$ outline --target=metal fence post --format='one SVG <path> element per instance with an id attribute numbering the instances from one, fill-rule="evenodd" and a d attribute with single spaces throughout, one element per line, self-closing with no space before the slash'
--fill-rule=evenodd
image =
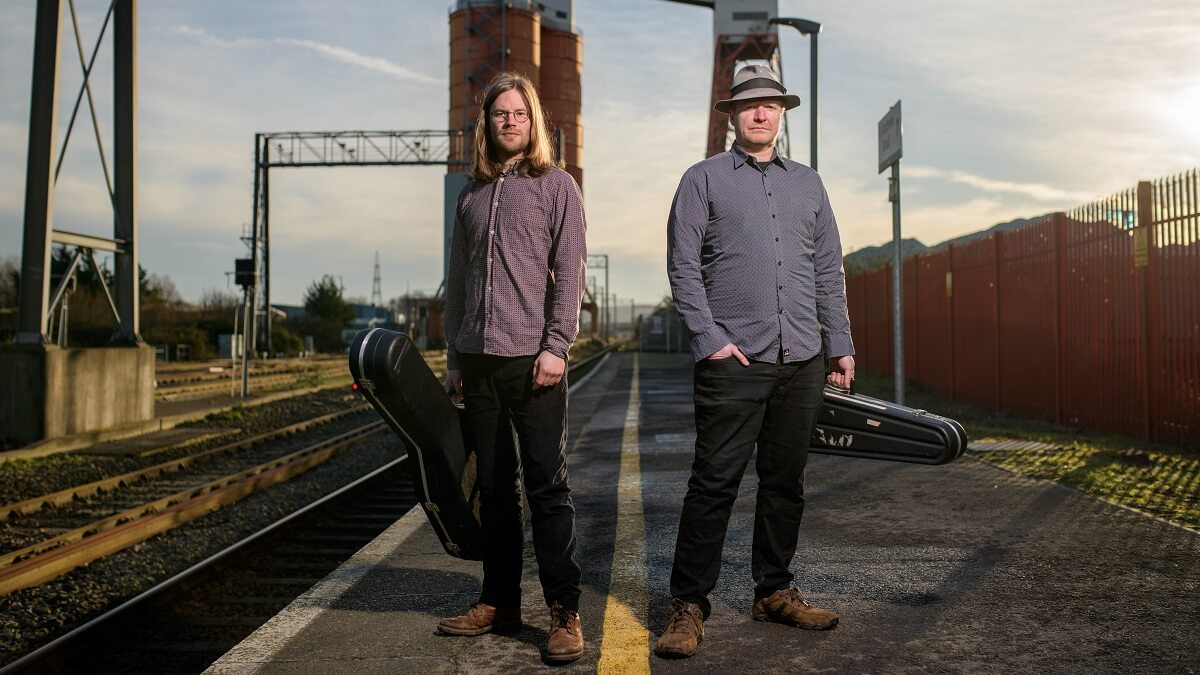
<path id="1" fill-rule="evenodd" d="M 1155 264 L 1154 199 L 1152 182 L 1140 180 L 1137 187 L 1137 227 L 1145 228 L 1146 248 L 1145 264 L 1141 268 L 1141 283 L 1142 287 L 1141 318 L 1142 345 L 1141 354 L 1143 377 L 1143 424 L 1144 434 L 1147 439 L 1155 440 L 1155 395 L 1156 387 L 1151 382 L 1157 380 L 1157 371 L 1155 353 L 1156 340 L 1157 292 Z"/>
<path id="2" fill-rule="evenodd" d="M 1067 228 L 1066 213 L 1058 211 L 1052 215 L 1055 267 L 1053 276 L 1054 282 L 1055 311 L 1054 322 L 1055 356 L 1055 422 L 1063 425 L 1065 417 L 1065 386 L 1066 380 L 1065 369 L 1066 338 L 1064 331 L 1066 324 L 1064 293 L 1065 284 L 1063 278 L 1067 271 Z"/>
<path id="3" fill-rule="evenodd" d="M 949 346 L 950 396 L 951 400 L 957 401 L 956 389 L 955 356 L 955 322 L 953 288 L 954 282 L 954 245 L 947 245 L 947 270 L 946 283 L 948 327 L 949 337 L 948 342 Z"/>
<path id="4" fill-rule="evenodd" d="M 994 258 L 993 284 L 994 298 L 994 319 L 993 328 L 995 332 L 995 370 L 996 374 L 994 391 L 995 405 L 995 410 L 999 411 L 1003 409 L 1002 402 L 1002 380 L 1004 373 L 1002 359 L 1002 333 L 1001 310 L 1002 246 L 1003 232 L 996 231 L 993 238 Z"/>

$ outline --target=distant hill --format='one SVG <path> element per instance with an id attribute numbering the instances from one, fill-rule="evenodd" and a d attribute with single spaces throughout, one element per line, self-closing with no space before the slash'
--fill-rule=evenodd
<path id="1" fill-rule="evenodd" d="M 988 235 L 994 232 L 1014 230 L 1037 221 L 1041 216 L 1032 218 L 1016 219 L 995 225 L 990 228 L 950 239 L 931 247 L 927 246 L 917 239 L 909 238 L 902 240 L 902 256 L 906 259 L 911 256 L 942 249 L 952 244 L 959 245 Z M 845 256 L 843 260 L 846 276 L 851 277 L 884 267 L 892 260 L 893 254 L 892 242 L 888 242 L 875 246 L 865 247 Z"/>
<path id="2" fill-rule="evenodd" d="M 851 277 L 885 267 L 892 259 L 894 254 L 892 242 L 875 246 L 865 247 L 843 257 L 843 263 L 846 276 Z M 901 249 L 903 258 L 927 252 L 930 248 L 915 238 L 902 239 Z"/>

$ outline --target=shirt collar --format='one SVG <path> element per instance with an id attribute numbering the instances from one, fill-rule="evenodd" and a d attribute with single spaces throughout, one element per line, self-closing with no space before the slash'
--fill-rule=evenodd
<path id="1" fill-rule="evenodd" d="M 525 160 L 524 158 L 515 162 L 505 170 L 501 172 L 501 176 L 507 177 L 511 177 L 519 175 L 519 172 Z"/>
<path id="2" fill-rule="evenodd" d="M 734 168 L 736 169 L 749 162 L 751 158 L 741 147 L 734 143 L 730 150 L 734 160 Z M 788 168 L 776 149 L 773 149 L 773 156 L 769 163 L 774 163 L 782 168 L 786 171 Z M 757 159 L 754 164 L 757 169 Z"/>

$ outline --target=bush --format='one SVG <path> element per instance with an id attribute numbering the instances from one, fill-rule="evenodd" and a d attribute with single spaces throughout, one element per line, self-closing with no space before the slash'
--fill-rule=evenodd
<path id="1" fill-rule="evenodd" d="M 291 331 L 285 325 L 278 323 L 272 324 L 272 349 L 277 353 L 282 353 L 289 357 L 298 355 L 304 348 L 302 339 Z"/>

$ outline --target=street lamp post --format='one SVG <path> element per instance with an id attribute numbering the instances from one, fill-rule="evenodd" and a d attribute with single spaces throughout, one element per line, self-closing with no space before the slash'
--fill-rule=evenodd
<path id="1" fill-rule="evenodd" d="M 821 23 L 796 18 L 777 17 L 770 19 L 770 23 L 790 26 L 798 30 L 801 34 L 810 36 L 810 156 L 810 166 L 814 171 L 818 169 L 818 145 L 819 123 L 818 92 L 818 36 L 822 29 Z"/>

